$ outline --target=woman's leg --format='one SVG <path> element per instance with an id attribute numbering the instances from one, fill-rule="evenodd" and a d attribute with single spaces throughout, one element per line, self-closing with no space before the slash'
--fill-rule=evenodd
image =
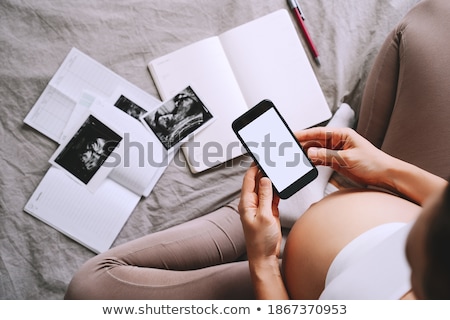
<path id="1" fill-rule="evenodd" d="M 377 57 L 368 79 L 363 97 L 357 131 L 382 150 L 396 157 L 412 163 L 444 178 L 450 176 L 450 127 L 449 123 L 450 115 L 450 43 L 448 39 L 448 30 L 450 30 L 450 2 L 446 0 L 424 0 L 411 10 L 393 32 L 389 35 Z"/>
<path id="2" fill-rule="evenodd" d="M 74 276 L 66 294 L 66 299 L 232 299 L 249 299 L 254 298 L 247 261 L 237 261 L 245 252 L 245 242 L 239 216 L 234 204 L 196 219 L 172 228 L 146 236 L 114 248 L 89 260 Z"/>

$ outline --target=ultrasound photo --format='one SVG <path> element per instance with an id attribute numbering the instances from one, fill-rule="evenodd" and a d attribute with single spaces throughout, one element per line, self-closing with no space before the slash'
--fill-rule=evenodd
<path id="1" fill-rule="evenodd" d="M 160 107 L 146 115 L 143 119 L 150 128 L 157 136 L 166 149 L 168 150 L 204 124 L 214 117 L 211 114 L 196 94 L 191 87 L 187 87 L 172 99 L 166 102 Z"/>
<path id="2" fill-rule="evenodd" d="M 91 114 L 64 148 L 57 156 L 54 161 L 84 183 L 88 184 L 95 174 L 115 148 L 116 148 L 123 138 L 92 115 Z"/>
<path id="3" fill-rule="evenodd" d="M 114 105 L 115 106 L 129 115 L 138 120 L 146 113 L 146 110 L 139 106 L 135 103 L 126 97 L 122 95 L 121 95 Z"/>

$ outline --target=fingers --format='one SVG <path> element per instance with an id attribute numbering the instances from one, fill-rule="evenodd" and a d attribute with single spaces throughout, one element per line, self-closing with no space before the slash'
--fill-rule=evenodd
<path id="1" fill-rule="evenodd" d="M 256 212 L 269 215 L 273 211 L 278 208 L 279 197 L 274 194 L 271 181 L 267 177 L 263 177 L 262 174 L 256 166 L 252 166 L 247 171 L 244 177 L 241 193 L 241 198 L 239 204 L 239 211 L 243 219 L 253 219 Z"/>
<path id="2" fill-rule="evenodd" d="M 323 140 L 325 137 L 324 127 L 314 127 L 316 128 L 312 128 L 299 131 L 295 132 L 294 134 L 298 141 L 303 142 L 301 141 L 318 140 Z"/>
<path id="3" fill-rule="evenodd" d="M 273 198 L 273 191 L 271 181 L 266 177 L 262 177 L 259 181 L 258 196 L 259 204 L 259 208 L 260 208 L 262 213 L 270 212 L 271 213 L 272 212 Z"/>
<path id="4" fill-rule="evenodd" d="M 308 149 L 308 156 L 312 162 L 316 165 L 323 165 L 332 167 L 336 169 L 337 168 L 347 167 L 347 164 L 343 156 L 343 151 L 337 150 L 333 150 L 325 148 L 319 148 L 313 147 Z"/>
<path id="5" fill-rule="evenodd" d="M 241 190 L 241 194 L 239 203 L 238 208 L 241 218 L 245 218 L 245 216 L 248 216 L 251 208 L 257 206 L 257 198 L 255 193 L 256 181 L 256 177 L 258 169 L 254 165 L 247 170 L 244 176 L 242 185 Z"/>
<path id="6" fill-rule="evenodd" d="M 350 140 L 354 139 L 355 132 L 349 128 L 336 128 L 318 127 L 308 129 L 296 132 L 295 135 L 297 139 L 302 145 L 306 149 L 313 147 L 319 147 L 331 149 L 336 150 L 340 149 Z"/>
<path id="7" fill-rule="evenodd" d="M 257 175 L 259 170 L 258 170 L 257 166 L 251 166 L 247 171 L 244 176 L 242 188 L 242 194 L 246 193 L 253 192 L 255 191 L 256 185 Z"/>

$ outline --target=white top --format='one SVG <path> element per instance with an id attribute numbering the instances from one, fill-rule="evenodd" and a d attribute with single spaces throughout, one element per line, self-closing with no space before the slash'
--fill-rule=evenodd
<path id="1" fill-rule="evenodd" d="M 327 274 L 325 288 L 319 299 L 330 300 L 334 299 L 341 300 L 388 300 L 399 299 L 411 289 L 410 278 L 411 271 L 406 258 L 405 249 L 407 237 L 413 223 L 387 223 L 374 228 L 362 234 L 347 245 L 334 259 Z"/>

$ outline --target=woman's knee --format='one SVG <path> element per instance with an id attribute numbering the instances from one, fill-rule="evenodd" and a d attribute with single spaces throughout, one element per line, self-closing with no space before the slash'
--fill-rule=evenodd
<path id="1" fill-rule="evenodd" d="M 101 293 L 107 288 L 103 283 L 101 283 L 104 278 L 104 274 L 110 266 L 113 261 L 102 260 L 101 256 L 96 256 L 85 263 L 76 271 L 68 286 L 64 299 L 69 300 L 103 299 L 105 293 Z"/>

